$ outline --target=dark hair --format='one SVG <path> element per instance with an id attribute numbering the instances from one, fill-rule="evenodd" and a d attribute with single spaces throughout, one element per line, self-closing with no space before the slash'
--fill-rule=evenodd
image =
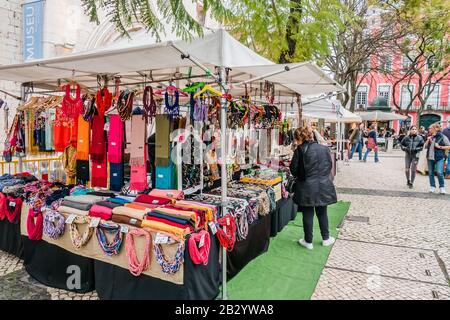
<path id="1" fill-rule="evenodd" d="M 411 131 L 414 127 L 416 130 L 418 129 L 416 125 L 412 125 L 411 127 L 410 125 L 410 129 Z"/>

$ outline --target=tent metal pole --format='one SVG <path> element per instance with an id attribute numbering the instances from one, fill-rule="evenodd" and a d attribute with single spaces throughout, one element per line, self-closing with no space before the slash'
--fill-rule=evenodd
<path id="1" fill-rule="evenodd" d="M 309 62 L 304 62 L 297 65 L 291 67 L 287 65 L 284 66 L 284 69 L 268 73 L 264 75 L 249 79 L 249 80 L 244 81 L 234 84 L 234 86 L 239 86 L 257 81 L 262 80 L 269 77 L 293 70 L 303 66 L 307 64 L 309 64 Z"/>
<path id="2" fill-rule="evenodd" d="M 221 144 L 221 196 L 222 216 L 225 216 L 227 213 L 227 167 L 226 163 L 227 157 L 227 141 L 226 137 L 227 123 L 227 100 L 222 96 L 226 93 L 225 89 L 225 68 L 221 66 L 220 71 L 220 82 L 222 90 L 221 107 L 221 140 L 220 138 Z M 222 300 L 228 300 L 227 291 L 227 250 L 222 247 Z"/>

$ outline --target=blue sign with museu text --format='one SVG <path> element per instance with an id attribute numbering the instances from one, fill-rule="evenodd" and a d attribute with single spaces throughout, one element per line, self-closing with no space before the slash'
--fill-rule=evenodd
<path id="1" fill-rule="evenodd" d="M 43 56 L 43 25 L 44 21 L 43 17 L 44 11 L 44 0 L 34 1 L 23 4 L 22 10 L 23 14 L 23 57 L 24 61 L 42 58 Z"/>

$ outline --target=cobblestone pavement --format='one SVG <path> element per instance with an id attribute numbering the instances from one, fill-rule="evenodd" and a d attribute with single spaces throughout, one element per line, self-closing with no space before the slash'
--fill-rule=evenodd
<path id="1" fill-rule="evenodd" d="M 403 156 L 400 151 L 387 155 L 381 155 L 381 163 L 375 164 L 372 157 L 367 163 L 355 161 L 341 167 L 336 182 L 340 199 L 351 202 L 350 210 L 340 227 L 340 233 L 311 299 L 450 299 L 450 227 L 450 195 L 428 194 L 428 177 L 417 175 L 414 189 L 410 190 L 406 185 Z"/>

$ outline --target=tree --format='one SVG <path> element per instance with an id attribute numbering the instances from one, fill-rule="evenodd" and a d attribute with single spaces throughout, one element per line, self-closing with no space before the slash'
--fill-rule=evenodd
<path id="1" fill-rule="evenodd" d="M 404 37 L 397 39 L 393 43 L 393 50 L 402 54 L 405 60 L 402 67 L 391 74 L 393 82 L 393 105 L 401 112 L 407 115 L 411 109 L 415 101 L 419 101 L 418 119 L 427 106 L 430 98 L 439 83 L 450 80 L 450 3 L 445 0 L 421 1 L 420 2 L 408 1 L 387 1 L 384 5 L 395 11 L 399 27 L 405 30 Z M 396 92 L 402 90 L 400 85 L 405 84 L 409 94 L 408 105 L 403 105 L 396 96 Z M 409 85 L 413 83 L 415 88 Z"/>
<path id="2" fill-rule="evenodd" d="M 157 0 L 153 1 L 149 0 L 81 0 L 86 13 L 92 22 L 99 23 L 99 10 L 104 11 L 109 19 L 124 36 L 128 35 L 127 29 L 135 22 L 143 24 L 149 33 L 151 33 L 159 42 L 161 35 L 165 33 L 164 21 L 172 26 L 172 31 L 179 37 L 183 39 L 189 39 L 194 35 L 203 35 L 203 26 L 187 12 L 182 0 Z M 204 12 L 209 12 L 215 19 L 226 23 L 231 18 L 231 11 L 224 6 L 221 0 L 203 0 L 202 4 Z"/>

